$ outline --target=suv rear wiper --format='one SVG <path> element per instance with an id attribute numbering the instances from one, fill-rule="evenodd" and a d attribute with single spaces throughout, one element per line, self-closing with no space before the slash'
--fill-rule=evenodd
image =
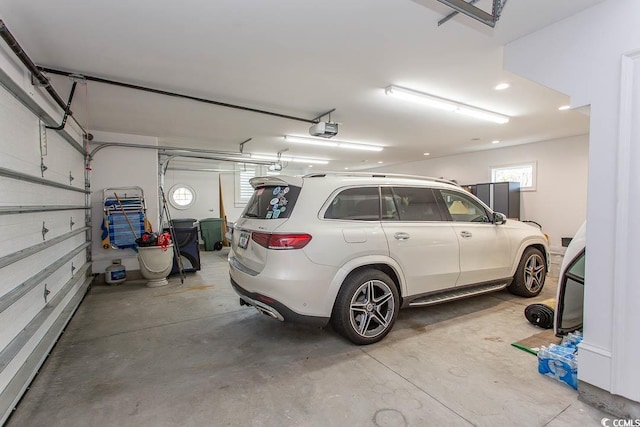
<path id="1" fill-rule="evenodd" d="M 259 215 L 252 213 L 245 213 L 244 215 L 245 217 L 254 218 L 258 218 L 259 216 Z"/>

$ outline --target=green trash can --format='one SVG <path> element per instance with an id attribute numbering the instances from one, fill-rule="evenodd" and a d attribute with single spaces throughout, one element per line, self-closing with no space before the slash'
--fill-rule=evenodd
<path id="1" fill-rule="evenodd" d="M 223 219 L 219 218 L 208 218 L 200 220 L 200 230 L 204 243 L 205 251 L 221 250 L 223 245 L 222 244 L 223 238 L 222 231 Z"/>

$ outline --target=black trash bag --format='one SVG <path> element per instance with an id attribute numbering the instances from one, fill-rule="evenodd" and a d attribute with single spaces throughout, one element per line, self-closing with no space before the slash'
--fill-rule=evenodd
<path id="1" fill-rule="evenodd" d="M 146 232 L 141 235 L 141 237 L 135 240 L 136 244 L 140 247 L 158 246 L 157 245 L 158 241 L 158 237 L 157 233 L 150 233 Z"/>

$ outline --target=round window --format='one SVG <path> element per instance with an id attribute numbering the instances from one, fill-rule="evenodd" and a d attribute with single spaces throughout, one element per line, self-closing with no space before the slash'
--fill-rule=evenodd
<path id="1" fill-rule="evenodd" d="M 170 190 L 169 197 L 169 201 L 172 206 L 177 209 L 186 209 L 190 207 L 195 203 L 196 199 L 196 195 L 195 190 L 191 187 L 187 185 L 183 184 L 175 184 Z"/>

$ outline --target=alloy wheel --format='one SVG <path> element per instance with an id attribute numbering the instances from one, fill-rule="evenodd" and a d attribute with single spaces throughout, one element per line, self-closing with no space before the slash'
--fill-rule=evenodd
<path id="1" fill-rule="evenodd" d="M 524 283 L 527 289 L 532 292 L 536 292 L 543 286 L 546 272 L 544 261 L 538 254 L 532 254 L 526 261 L 524 269 Z"/>
<path id="2" fill-rule="evenodd" d="M 394 295 L 389 287 L 385 282 L 378 280 L 370 280 L 362 284 L 353 295 L 350 302 L 350 320 L 353 330 L 359 335 L 363 337 L 370 338 L 376 337 L 384 332 L 389 328 L 393 318 L 395 309 Z"/>

